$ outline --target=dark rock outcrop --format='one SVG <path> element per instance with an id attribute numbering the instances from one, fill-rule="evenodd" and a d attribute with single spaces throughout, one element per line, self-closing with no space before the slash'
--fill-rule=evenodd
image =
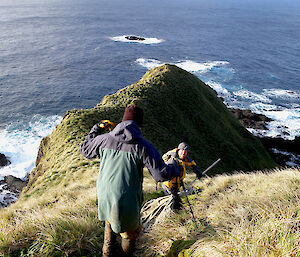
<path id="1" fill-rule="evenodd" d="M 10 164 L 10 162 L 4 154 L 0 153 L 0 167 L 5 166 Z"/>
<path id="2" fill-rule="evenodd" d="M 300 167 L 300 154 L 299 156 L 300 148 L 299 149 L 300 142 L 300 137 L 296 137 L 295 140 L 286 140 L 282 138 L 258 137 L 262 143 L 276 163 L 282 166 L 293 166 Z M 236 109 L 231 108 L 230 110 L 245 128 L 262 129 L 267 130 L 266 124 L 271 121 L 273 120 L 264 115 L 255 113 L 250 110 L 246 110 Z"/>
<path id="3" fill-rule="evenodd" d="M 132 36 L 125 36 L 126 39 L 131 40 L 136 40 L 141 41 L 145 40 L 145 38 L 131 35 Z"/>
<path id="4" fill-rule="evenodd" d="M 281 138 L 262 137 L 264 138 L 260 138 L 261 141 L 272 157 L 279 165 L 284 166 L 292 166 L 288 164 L 293 163 L 292 167 L 293 166 L 300 167 L 300 147 L 299 149 L 300 141 L 300 137 L 297 137 L 293 140 L 286 140 L 282 138 Z"/>
<path id="5" fill-rule="evenodd" d="M 24 181 L 11 175 L 7 175 L 9 176 L 4 177 L 4 181 L 2 181 L 6 184 L 5 186 L 8 191 L 19 194 L 26 185 L 28 183 Z"/>
<path id="6" fill-rule="evenodd" d="M 266 123 L 272 121 L 272 119 L 268 118 L 268 117 L 262 114 L 257 114 L 253 112 L 250 110 L 245 110 L 231 108 L 230 110 L 241 123 L 243 126 L 247 128 L 260 129 L 267 130 Z"/>
<path id="7" fill-rule="evenodd" d="M 1 196 L 0 201 L 0 208 L 3 208 L 8 206 L 17 201 L 18 198 L 24 187 L 26 186 L 27 182 L 24 181 L 11 175 L 10 175 L 3 178 L 5 179 L 0 181 L 0 192 Z"/>
<path id="8" fill-rule="evenodd" d="M 281 138 L 277 138 L 263 137 L 265 138 L 261 138 L 261 140 L 263 144 L 266 148 L 275 148 L 282 151 L 291 152 L 297 154 L 299 154 L 300 152 L 300 146 L 299 148 L 300 142 L 300 137 L 297 137 L 293 140 L 285 140 Z"/>

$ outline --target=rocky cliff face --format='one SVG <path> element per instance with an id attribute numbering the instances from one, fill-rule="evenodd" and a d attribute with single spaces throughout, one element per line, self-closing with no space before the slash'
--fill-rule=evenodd
<path id="1" fill-rule="evenodd" d="M 241 123 L 245 128 L 261 129 L 265 130 L 267 129 L 266 124 L 266 123 L 271 121 L 271 119 L 265 116 L 265 115 L 253 113 L 251 110 L 244 110 L 232 108 L 230 110 Z"/>

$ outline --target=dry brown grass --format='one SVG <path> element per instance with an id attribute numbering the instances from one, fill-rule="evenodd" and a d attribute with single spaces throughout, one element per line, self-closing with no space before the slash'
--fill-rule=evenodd
<path id="1" fill-rule="evenodd" d="M 197 230 L 186 205 L 186 210 L 172 216 L 146 233 L 142 233 L 138 243 L 137 256 L 164 256 L 170 251 L 170 247 L 180 240 L 194 240 L 193 244 L 188 246 L 184 256 L 300 256 L 300 172 L 296 169 L 278 169 L 266 173 L 260 172 L 248 174 L 221 175 L 211 178 L 204 178 L 196 183 L 194 187 L 199 190 L 198 194 L 189 196 L 197 220 L 198 228 Z M 68 186 L 68 191 L 63 185 L 55 190 L 49 190 L 42 196 L 36 195 L 0 211 L 0 252 L 6 256 L 100 256 L 103 238 L 103 223 L 98 221 L 97 214 L 95 179 L 86 171 L 82 177 Z M 145 171 L 144 191 L 150 196 L 155 189 L 155 183 Z M 186 182 L 191 181 L 195 175 L 187 175 Z M 177 251 L 181 251 L 180 246 Z"/>
<path id="2" fill-rule="evenodd" d="M 195 185 L 202 191 L 198 194 L 189 197 L 196 217 L 199 229 L 197 230 L 187 207 L 185 211 L 173 216 L 153 228 L 151 232 L 143 235 L 140 240 L 142 245 L 148 245 L 143 248 L 144 252 L 142 256 L 152 256 L 155 251 L 164 256 L 168 251 L 172 243 L 177 240 L 195 240 L 194 244 L 185 252 L 187 256 L 276 256 L 300 256 L 300 172 L 296 169 L 286 169 L 284 170 L 275 170 L 268 173 L 259 172 L 251 174 L 222 175 L 211 179 L 204 179 Z"/>

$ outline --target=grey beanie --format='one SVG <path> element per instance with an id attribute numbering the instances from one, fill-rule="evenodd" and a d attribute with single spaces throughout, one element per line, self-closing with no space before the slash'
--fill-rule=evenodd
<path id="1" fill-rule="evenodd" d="M 184 150 L 189 151 L 189 145 L 187 143 L 183 142 L 182 142 L 178 145 L 178 149 L 180 149 Z"/>

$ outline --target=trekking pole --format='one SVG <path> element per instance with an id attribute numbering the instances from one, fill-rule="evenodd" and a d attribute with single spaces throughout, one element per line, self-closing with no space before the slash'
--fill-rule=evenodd
<path id="1" fill-rule="evenodd" d="M 205 173 L 218 163 L 218 162 L 222 160 L 220 158 L 217 160 L 206 169 L 206 170 L 201 173 L 203 175 L 205 175 Z M 189 188 L 198 178 L 195 178 L 187 187 Z"/>
<path id="2" fill-rule="evenodd" d="M 195 224 L 197 229 L 199 229 L 194 215 L 191 204 L 190 204 L 187 193 L 186 195 L 186 199 L 190 209 L 191 215 L 192 213 L 193 220 Z M 185 191 L 185 187 L 183 181 L 181 181 L 181 185 L 182 185 L 184 191 Z"/>

